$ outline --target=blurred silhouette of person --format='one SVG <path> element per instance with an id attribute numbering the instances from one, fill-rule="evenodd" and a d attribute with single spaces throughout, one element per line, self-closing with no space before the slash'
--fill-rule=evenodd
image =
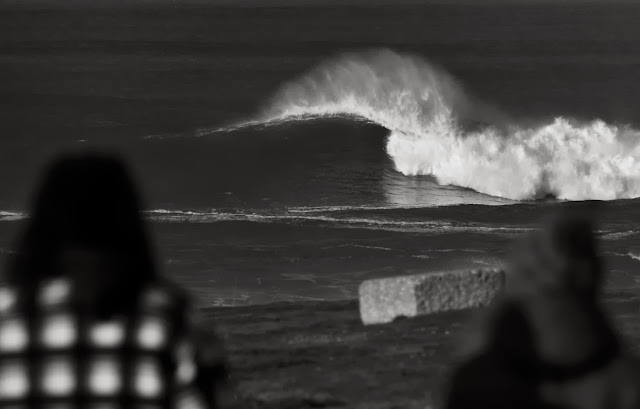
<path id="1" fill-rule="evenodd" d="M 533 333 L 521 311 L 514 306 L 504 307 L 494 310 L 490 325 L 486 349 L 462 364 L 457 368 L 452 381 L 447 402 L 447 409 L 487 408 L 498 409 L 518 408 L 527 409 L 538 409 L 553 406 L 545 406 L 539 394 L 540 382 L 535 373 L 535 354 L 533 342 Z"/>
<path id="2" fill-rule="evenodd" d="M 86 407 L 104 404 L 108 407 L 131 407 L 146 406 L 186 408 L 217 407 L 217 387 L 226 380 L 226 366 L 218 339 L 195 322 L 188 297 L 174 285 L 160 277 L 155 266 L 141 213 L 141 207 L 134 184 L 122 163 L 115 157 L 99 154 L 79 154 L 58 159 L 49 169 L 37 194 L 23 233 L 5 274 L 6 285 L 0 289 L 0 406 L 40 407 L 55 403 Z"/>
<path id="3" fill-rule="evenodd" d="M 624 352 L 617 334 L 600 304 L 600 295 L 604 280 L 604 274 L 592 225 L 587 218 L 571 215 L 561 215 L 521 242 L 514 252 L 507 275 L 505 296 L 489 309 L 485 322 L 484 347 L 472 358 L 459 367 L 453 380 L 449 398 L 449 408 L 470 408 L 473 403 L 473 395 L 479 395 L 475 382 L 491 383 L 496 396 L 526 397 L 514 385 L 534 394 L 532 398 L 527 398 L 534 406 L 523 401 L 511 407 L 620 409 L 640 407 L 638 366 L 635 359 Z M 498 370 L 502 371 L 500 381 L 492 382 L 482 377 Z M 512 363 L 505 368 L 504 360 Z M 510 321 L 505 321 L 504 316 L 512 317 Z M 462 405 L 460 396 L 466 396 Z M 508 407 L 494 406 L 488 402 L 488 407 Z M 524 365 L 513 365 L 514 361 Z"/>

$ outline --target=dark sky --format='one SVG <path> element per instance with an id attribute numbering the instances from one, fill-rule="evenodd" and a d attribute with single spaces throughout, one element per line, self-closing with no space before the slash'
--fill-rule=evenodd
<path id="1" fill-rule="evenodd" d="M 88 0 L 0 0 L 0 7 L 4 6 L 26 8 L 71 8 L 80 7 L 84 8 L 91 7 L 106 8 L 115 7 L 166 6 L 213 6 L 217 5 L 250 7 L 273 6 L 335 5 L 374 4 L 386 5 L 411 4 L 467 4 L 474 5 L 509 4 L 531 4 L 542 3 L 565 4 L 576 4 L 599 3 L 603 4 L 622 3 L 631 3 L 635 0 L 347 0 L 221 0 Z"/>

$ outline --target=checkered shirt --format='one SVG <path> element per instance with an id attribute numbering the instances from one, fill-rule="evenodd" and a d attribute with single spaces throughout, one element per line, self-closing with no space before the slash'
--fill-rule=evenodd
<path id="1" fill-rule="evenodd" d="M 0 287 L 0 408 L 114 408 L 157 408 L 196 409 L 208 407 L 207 400 L 200 386 L 199 369 L 217 364 L 220 357 L 219 344 L 203 342 L 202 332 L 194 330 L 185 301 L 171 286 L 160 284 L 147 287 L 138 303 L 135 314 L 99 321 L 73 306 L 73 288 L 68 280 L 56 279 L 42 284 L 36 291 L 35 313 L 27 315 L 19 307 L 19 293 L 11 287 Z"/>

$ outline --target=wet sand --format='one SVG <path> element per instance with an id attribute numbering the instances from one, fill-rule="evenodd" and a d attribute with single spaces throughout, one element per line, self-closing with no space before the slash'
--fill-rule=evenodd
<path id="1" fill-rule="evenodd" d="M 205 309 L 205 315 L 215 324 L 226 343 L 237 388 L 238 406 L 252 408 L 322 408 L 326 407 L 357 408 L 421 408 L 439 407 L 442 401 L 442 392 L 456 360 L 455 345 L 471 317 L 470 311 L 460 311 L 397 321 L 387 325 L 365 327 L 360 323 L 357 302 L 284 303 L 246 307 Z M 640 323 L 637 317 L 640 310 L 640 302 L 636 294 L 621 292 L 608 295 L 606 304 L 633 351 L 640 351 Z"/>

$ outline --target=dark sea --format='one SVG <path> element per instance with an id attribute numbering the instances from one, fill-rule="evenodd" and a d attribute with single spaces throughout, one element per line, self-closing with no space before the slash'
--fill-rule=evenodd
<path id="1" fill-rule="evenodd" d="M 538 220 L 563 209 L 592 211 L 596 215 L 610 272 L 609 293 L 633 295 L 640 281 L 640 137 L 640 5 L 601 4 L 579 5 L 393 5 L 350 5 L 347 0 L 340 5 L 275 7 L 158 6 L 109 8 L 28 9 L 20 6 L 0 8 L 0 253 L 8 255 L 44 163 L 63 150 L 111 149 L 125 156 L 143 191 L 159 262 L 166 274 L 192 290 L 203 304 L 229 306 L 284 301 L 356 298 L 358 283 L 367 278 L 428 271 L 502 266 L 514 239 L 536 227 Z"/>

